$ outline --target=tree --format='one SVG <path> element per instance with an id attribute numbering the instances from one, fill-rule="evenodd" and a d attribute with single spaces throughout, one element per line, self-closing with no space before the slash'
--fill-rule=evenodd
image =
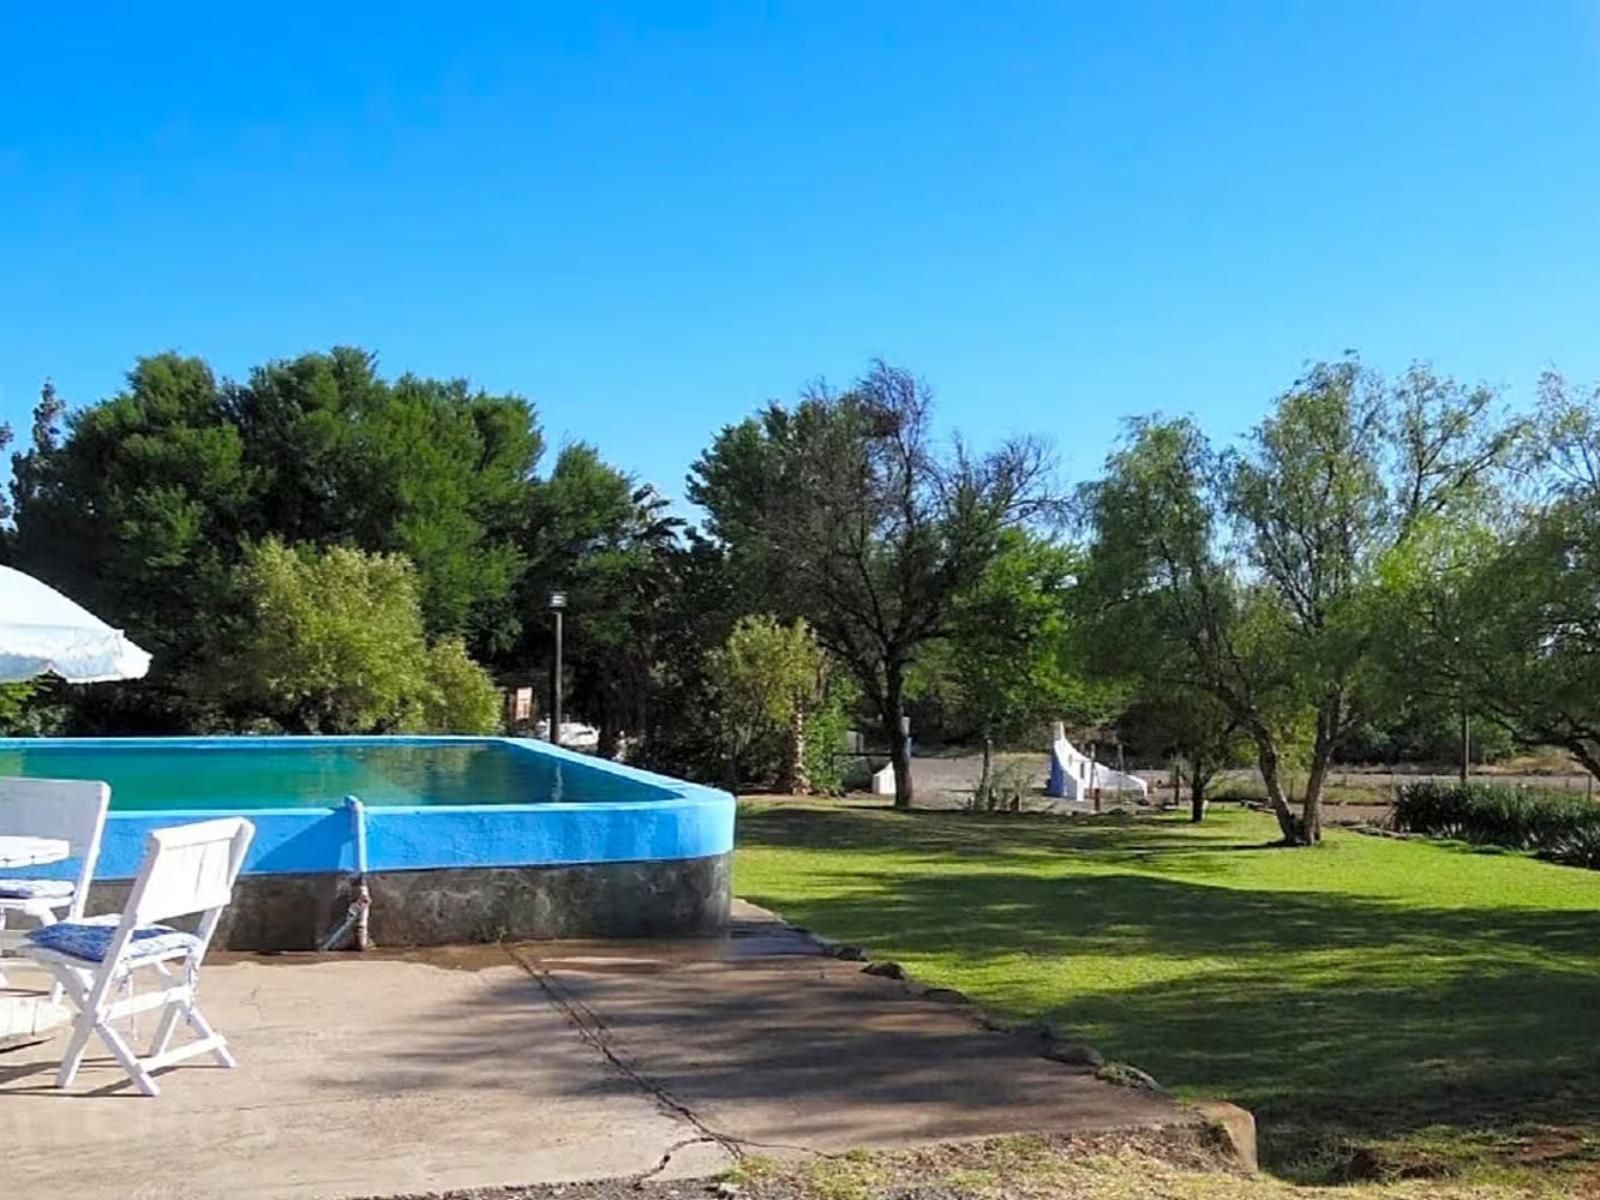
<path id="1" fill-rule="evenodd" d="M 600 754 L 615 757 L 622 732 L 644 733 L 650 725 L 650 702 L 656 690 L 657 645 L 671 588 L 670 562 L 683 521 L 668 514 L 666 501 L 657 491 L 604 462 L 592 446 L 578 442 L 563 448 L 549 477 L 535 488 L 526 519 L 522 554 L 529 565 L 519 590 L 524 636 L 519 652 L 520 662 L 544 664 L 549 594 L 557 590 L 567 593 L 565 648 L 571 712 L 597 725 Z"/>
<path id="2" fill-rule="evenodd" d="M 786 625 L 767 615 L 750 615 L 737 621 L 724 647 L 713 652 L 707 670 L 717 690 L 718 716 L 724 730 L 730 781 L 736 787 L 749 749 L 763 737 L 785 740 L 780 788 L 799 795 L 809 790 L 805 772 L 805 723 L 808 709 L 822 694 L 826 661 L 809 627 L 800 619 Z"/>
<path id="3" fill-rule="evenodd" d="M 682 543 L 675 541 L 654 559 L 657 578 L 650 634 L 653 645 L 646 705 L 634 754 L 638 762 L 669 774 L 709 781 L 725 780 L 727 767 L 724 733 L 708 715 L 716 713 L 716 690 L 708 670 L 714 651 L 724 646 L 736 620 L 745 613 L 740 583 L 722 547 L 692 531 Z M 837 691 L 838 674 L 831 677 Z"/>
<path id="4" fill-rule="evenodd" d="M 1426 698 L 1453 703 L 1495 723 L 1523 743 L 1561 746 L 1594 775 L 1600 775 L 1600 548 L 1600 393 L 1577 394 L 1557 375 L 1542 380 L 1540 411 L 1523 444 L 1521 499 L 1492 523 L 1432 525 L 1407 556 L 1388 564 L 1396 597 L 1387 614 L 1393 628 L 1402 629 L 1395 673 Z"/>
<path id="5" fill-rule="evenodd" d="M 370 551 L 402 553 L 417 566 L 425 624 L 430 635 L 459 634 L 487 653 L 506 650 L 519 631 L 512 592 L 523 567 L 517 544 L 529 503 L 535 467 L 543 445 L 534 411 L 521 397 L 474 392 L 464 380 L 434 380 L 406 374 L 389 384 L 378 375 L 375 355 L 346 347 L 256 367 L 246 383 L 224 387 L 225 412 L 241 431 L 244 462 L 257 478 L 246 528 L 252 537 L 277 536 L 291 543 L 350 544 Z"/>
<path id="6" fill-rule="evenodd" d="M 947 711 L 980 734 L 984 757 L 976 795 L 981 805 L 992 804 L 992 754 L 995 741 L 1018 738 L 1055 719 L 1081 717 L 1092 705 L 1087 694 L 1091 687 L 1076 671 L 1069 626 L 1069 596 L 1076 564 L 1073 550 L 1019 528 L 1003 531 L 997 552 L 975 584 L 952 601 L 948 638 L 930 649 L 927 666 Z"/>
<path id="7" fill-rule="evenodd" d="M 57 586 L 103 618 L 124 629 L 155 656 L 150 677 L 133 685 L 105 685 L 79 697 L 80 706 L 108 706 L 123 715 L 122 730 L 193 728 L 206 722 L 184 690 L 182 672 L 202 662 L 228 602 L 231 570 L 237 558 L 256 477 L 246 464 L 240 430 L 227 420 L 217 383 L 203 361 L 168 354 L 140 360 L 120 394 L 73 417 L 68 438 L 57 444 L 53 420 L 36 424 L 36 440 L 28 452 L 14 457 L 15 564 Z"/>
<path id="8" fill-rule="evenodd" d="M 1148 419 L 1131 424 L 1129 438 L 1085 497 L 1094 528 L 1091 570 L 1103 635 L 1146 674 L 1155 649 L 1171 678 L 1210 694 L 1249 736 L 1286 843 L 1319 841 L 1321 795 L 1335 752 L 1361 721 L 1377 686 L 1384 567 L 1432 526 L 1482 510 L 1516 441 L 1516 430 L 1491 420 L 1492 392 L 1464 388 L 1419 366 L 1390 386 L 1349 360 L 1315 366 L 1278 400 L 1241 449 L 1216 453 L 1191 422 Z M 1301 743 L 1307 772 L 1299 814 L 1292 810 L 1284 773 Z"/>
<path id="9" fill-rule="evenodd" d="M 370 353 L 344 348 L 260 366 L 244 383 L 218 382 L 203 360 L 168 353 L 139 360 L 120 394 L 74 414 L 61 435 L 62 404 L 48 385 L 34 414 L 33 446 L 14 458 L 15 560 L 127 631 L 156 657 L 148 680 L 98 689 L 76 701 L 80 710 L 112 706 L 118 730 L 205 728 L 216 719 L 211 692 L 190 690 L 227 651 L 236 569 L 249 546 L 273 536 L 291 545 L 351 546 L 376 553 L 401 553 L 415 563 L 427 635 L 461 635 L 478 653 L 504 652 L 520 632 L 513 588 L 524 567 L 519 549 L 541 443 L 532 408 L 520 398 L 474 392 L 462 381 L 382 380 Z"/>
<path id="10" fill-rule="evenodd" d="M 1120 735 L 1139 752 L 1174 759 L 1181 779 L 1188 787 L 1192 822 L 1202 822 L 1208 807 L 1207 789 L 1220 770 L 1248 761 L 1251 744 L 1236 720 L 1213 696 L 1201 690 L 1156 679 L 1147 681 L 1117 722 Z"/>
<path id="11" fill-rule="evenodd" d="M 237 630 L 237 650 L 223 665 L 225 694 L 241 712 L 264 714 L 281 727 L 297 733 L 488 732 L 498 723 L 498 694 L 487 674 L 468 658 L 460 639 L 447 639 L 430 648 L 424 638 L 417 571 L 403 556 L 366 553 L 345 547 L 288 547 L 273 538 L 251 548 L 236 574 L 245 614 Z"/>
<path id="12" fill-rule="evenodd" d="M 707 510 L 709 532 L 726 550 L 747 592 L 761 589 L 782 613 L 806 617 L 822 645 L 852 671 L 879 716 L 896 774 L 896 807 L 910 807 L 914 793 L 903 736 L 907 674 L 925 647 L 949 635 L 953 600 L 976 582 L 998 552 L 1003 532 L 1055 514 L 1059 504 L 1048 488 L 1052 458 L 1032 439 L 1012 439 L 990 454 L 975 455 L 960 444 L 941 454 L 931 438 L 932 399 L 927 387 L 907 372 L 879 362 L 846 393 L 816 385 L 792 410 L 773 403 L 757 418 L 723 429 L 691 470 L 688 497 Z"/>

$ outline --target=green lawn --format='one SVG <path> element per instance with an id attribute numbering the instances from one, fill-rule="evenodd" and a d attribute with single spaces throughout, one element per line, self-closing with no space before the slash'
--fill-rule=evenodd
<path id="1" fill-rule="evenodd" d="M 1600 874 L 1463 848 L 1331 832 L 1322 848 L 1292 850 L 1267 846 L 1277 828 L 1258 813 L 1218 810 L 1199 828 L 1179 818 L 1095 823 L 1044 817 L 992 817 L 820 804 L 758 803 L 741 809 L 737 891 L 805 926 L 905 963 L 919 978 L 959 988 L 991 1010 L 1020 1017 L 1046 1016 L 1087 1036 L 1110 1057 L 1139 1065 L 1181 1094 L 1230 1098 L 1257 1113 L 1267 1166 L 1293 1178 L 1325 1179 L 1353 1173 L 1467 1170 L 1476 1175 L 1593 1169 L 1600 1156 Z"/>

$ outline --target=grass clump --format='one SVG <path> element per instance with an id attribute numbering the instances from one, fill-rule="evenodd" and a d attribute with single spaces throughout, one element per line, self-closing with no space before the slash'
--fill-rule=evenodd
<path id="1" fill-rule="evenodd" d="M 770 1156 L 746 1154 L 718 1176 L 719 1181 L 742 1187 L 777 1175 L 780 1171 L 780 1164 Z"/>
<path id="2" fill-rule="evenodd" d="M 878 1164 L 875 1156 L 865 1151 L 854 1150 L 839 1158 L 822 1158 L 811 1164 L 807 1173 L 807 1182 L 810 1194 L 818 1200 L 872 1200 L 879 1195 L 886 1174 Z"/>

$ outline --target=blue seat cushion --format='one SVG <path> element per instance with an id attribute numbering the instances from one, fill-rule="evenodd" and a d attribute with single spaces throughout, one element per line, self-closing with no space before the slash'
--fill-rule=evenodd
<path id="1" fill-rule="evenodd" d="M 71 881 L 0 878 L 0 900 L 70 899 L 74 892 L 74 885 Z"/>
<path id="2" fill-rule="evenodd" d="M 67 921 L 29 930 L 25 936 L 29 943 L 85 962 L 96 963 L 103 961 L 117 932 L 117 917 L 110 920 Z M 131 961 L 165 957 L 198 949 L 200 944 L 198 937 L 161 925 L 150 925 L 135 929 L 126 958 Z"/>

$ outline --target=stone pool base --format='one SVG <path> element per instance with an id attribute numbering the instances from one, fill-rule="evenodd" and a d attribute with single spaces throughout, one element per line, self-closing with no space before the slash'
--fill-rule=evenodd
<path id="1" fill-rule="evenodd" d="M 523 939 L 672 937 L 716 933 L 727 925 L 731 900 L 731 854 L 692 859 L 516 868 L 469 868 L 380 872 L 367 877 L 372 902 L 368 930 L 375 946 L 397 947 Z M 344 916 L 353 894 L 350 877 L 325 874 L 241 876 L 213 945 L 230 950 L 314 950 Z M 121 910 L 127 899 L 130 881 L 95 883 L 87 905 L 91 914 Z"/>

